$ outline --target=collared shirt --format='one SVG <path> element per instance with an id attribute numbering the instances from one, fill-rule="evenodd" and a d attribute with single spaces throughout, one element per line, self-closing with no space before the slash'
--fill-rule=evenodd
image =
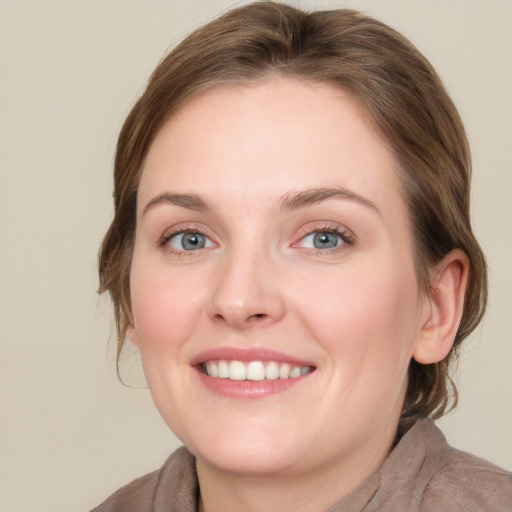
<path id="1" fill-rule="evenodd" d="M 441 432 L 430 419 L 424 419 L 415 423 L 401 439 L 379 469 L 360 486 L 325 512 L 512 512 L 512 473 L 479 458 L 450 447 Z M 186 448 L 181 447 L 171 455 L 160 469 L 134 481 L 118 491 L 91 512 L 197 512 L 199 489 L 194 458 Z"/>

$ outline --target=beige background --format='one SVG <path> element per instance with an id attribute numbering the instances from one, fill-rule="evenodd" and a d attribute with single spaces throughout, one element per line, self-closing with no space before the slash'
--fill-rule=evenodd
<path id="1" fill-rule="evenodd" d="M 67 512 L 88 510 L 121 484 L 159 465 L 177 443 L 154 410 L 148 391 L 124 388 L 115 379 L 109 303 L 96 297 L 96 252 L 111 215 L 111 168 L 115 139 L 123 119 L 151 71 L 167 48 L 190 30 L 231 4 L 229 0 L 145 1 L 12 0 L 0 2 L 0 223 L 1 270 L 0 421 L 0 511 Z M 465 349 L 458 373 L 461 392 L 460 408 L 440 423 L 452 443 L 512 469 L 512 275 L 511 271 L 512 251 L 512 2 L 508 0 L 364 0 L 320 2 L 300 1 L 302 7 L 354 6 L 380 18 L 409 36 L 438 69 L 462 114 L 472 144 L 475 168 L 473 206 L 475 229 L 487 253 L 491 270 L 490 308 L 484 324 Z M 126 380 L 140 385 L 136 361 Z"/>

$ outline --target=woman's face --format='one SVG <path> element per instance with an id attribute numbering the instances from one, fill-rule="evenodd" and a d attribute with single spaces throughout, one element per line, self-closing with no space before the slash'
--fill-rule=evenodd
<path id="1" fill-rule="evenodd" d="M 139 347 L 152 396 L 165 421 L 202 463 L 238 473 L 297 474 L 354 460 L 369 467 L 381 461 L 391 443 L 402 408 L 409 362 L 428 313 L 428 300 L 420 293 L 413 263 L 411 227 L 390 148 L 349 96 L 328 86 L 305 84 L 291 79 L 278 79 L 258 85 L 217 86 L 191 101 L 158 133 L 145 162 L 138 194 L 137 226 L 130 280 L 134 322 L 129 336 Z"/>

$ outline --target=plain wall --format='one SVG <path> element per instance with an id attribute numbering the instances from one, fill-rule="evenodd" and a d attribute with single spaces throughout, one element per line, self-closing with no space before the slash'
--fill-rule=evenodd
<path id="1" fill-rule="evenodd" d="M 124 483 L 158 466 L 178 443 L 158 415 L 147 390 L 123 387 L 116 379 L 110 304 L 97 296 L 96 254 L 111 217 L 111 172 L 115 140 L 123 120 L 151 72 L 168 47 L 196 27 L 232 4 L 226 0 L 149 1 L 5 0 L 0 3 L 0 337 L 0 510 L 7 512 L 70 512 L 90 509 Z M 299 1 L 301 7 L 355 7 L 379 18 L 407 35 L 437 68 L 461 113 L 472 145 L 474 164 L 473 213 L 475 230 L 488 256 L 491 278 L 489 311 L 482 326 L 467 344 L 458 369 L 460 404 L 457 410 L 439 423 L 452 444 L 512 469 L 512 269 L 512 98 L 512 2 L 508 0 L 364 0 L 320 2 Z M 127 380 L 140 388 L 142 380 L 136 358 L 125 369 Z"/>

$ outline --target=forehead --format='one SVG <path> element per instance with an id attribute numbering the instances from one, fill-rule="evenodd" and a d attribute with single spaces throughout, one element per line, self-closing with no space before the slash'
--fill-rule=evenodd
<path id="1" fill-rule="evenodd" d="M 278 78 L 261 84 L 225 85 L 216 86 L 193 99 L 165 124 L 154 140 L 144 164 L 138 196 L 141 203 L 166 190 L 185 191 L 194 190 L 215 197 L 228 190 L 232 201 L 238 196 L 243 204 L 265 201 L 272 195 L 281 196 L 293 189 L 309 188 L 323 186 L 341 186 L 374 200 L 385 202 L 398 194 L 399 184 L 391 149 L 362 108 L 344 91 L 322 84 L 306 83 L 293 79 Z"/>

